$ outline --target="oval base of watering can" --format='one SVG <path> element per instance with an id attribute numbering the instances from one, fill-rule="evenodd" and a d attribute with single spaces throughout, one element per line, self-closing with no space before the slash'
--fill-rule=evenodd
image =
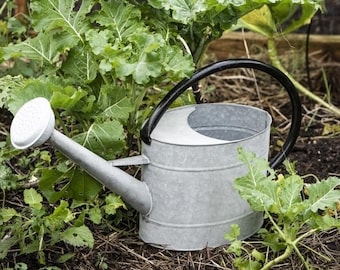
<path id="1" fill-rule="evenodd" d="M 254 153 L 259 157 L 268 158 L 271 117 L 267 112 L 253 107 L 233 104 L 200 104 L 186 106 L 170 110 L 165 113 L 151 135 L 152 145 L 142 144 L 142 153 L 150 158 L 150 163 L 142 168 L 142 179 L 150 189 L 153 203 L 152 209 L 148 215 L 140 215 L 140 236 L 146 243 L 167 249 L 176 250 L 198 250 L 208 247 L 215 247 L 228 243 L 224 238 L 224 234 L 229 231 L 232 224 L 239 224 L 241 231 L 241 239 L 246 238 L 257 232 L 263 221 L 262 213 L 252 211 L 247 202 L 242 199 L 233 187 L 234 180 L 247 172 L 245 165 L 237 159 L 239 146 Z"/>

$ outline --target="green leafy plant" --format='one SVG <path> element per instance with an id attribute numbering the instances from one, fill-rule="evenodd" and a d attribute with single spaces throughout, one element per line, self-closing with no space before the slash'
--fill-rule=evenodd
<path id="1" fill-rule="evenodd" d="M 14 114 L 23 103 L 35 97 L 41 96 L 49 99 L 57 117 L 57 125 L 65 134 L 106 159 L 112 159 L 119 155 L 124 155 L 132 145 L 133 136 L 138 136 L 138 128 L 151 110 L 150 105 L 155 102 L 151 94 L 149 100 L 144 97 L 148 89 L 157 82 L 161 84 L 169 81 L 175 81 L 190 75 L 193 69 L 192 61 L 190 55 L 184 55 L 180 47 L 172 44 L 160 34 L 156 33 L 141 20 L 141 13 L 139 9 L 125 1 L 82 1 L 77 8 L 74 0 L 66 1 L 31 1 L 31 22 L 37 35 L 20 42 L 16 42 L 2 48 L 3 58 L 7 61 L 16 61 L 22 59 L 39 67 L 33 78 L 24 78 L 23 68 L 17 67 L 17 71 L 22 74 L 15 77 L 7 76 L 2 78 L 2 97 L 0 105 L 7 107 Z M 56 168 L 51 164 L 49 168 L 40 167 L 32 173 L 39 179 L 39 188 L 47 199 L 54 202 L 62 198 L 72 198 L 78 200 L 92 200 L 102 188 L 96 181 L 60 156 Z M 91 11 L 98 2 L 102 7 L 98 10 Z M 58 191 L 51 187 L 59 185 Z M 68 182 L 63 186 L 66 178 Z"/>
<path id="2" fill-rule="evenodd" d="M 91 203 L 73 201 L 72 206 L 65 200 L 59 200 L 59 205 L 55 204 L 52 211 L 44 201 L 42 195 L 33 188 L 28 188 L 23 190 L 23 195 L 25 204 L 20 209 L 9 207 L 0 208 L 0 223 L 1 227 L 0 236 L 0 259 L 5 258 L 12 247 L 16 246 L 20 248 L 20 253 L 28 254 L 33 252 L 37 253 L 39 263 L 45 264 L 45 249 L 61 241 L 75 247 L 87 247 L 92 248 L 94 244 L 94 240 L 92 232 L 86 224 L 89 220 L 96 224 L 101 223 L 105 216 L 115 215 L 118 209 L 125 206 L 119 197 L 112 193 L 106 196 L 104 200 L 97 198 Z M 73 257 L 72 253 L 62 254 L 58 261 L 63 262 Z"/>
<path id="3" fill-rule="evenodd" d="M 277 52 L 276 43 L 276 39 L 283 36 L 284 37 L 288 34 L 298 29 L 302 26 L 309 23 L 318 9 L 324 10 L 323 1 L 316 1 L 312 0 L 310 1 L 297 2 L 293 1 L 282 1 L 274 5 L 265 5 L 243 16 L 238 22 L 236 28 L 241 27 L 263 35 L 267 38 L 268 54 L 273 65 L 278 68 L 286 74 L 300 92 L 336 114 L 340 116 L 340 109 L 323 99 L 313 93 L 299 82 L 294 77 L 284 66 Z"/>
<path id="4" fill-rule="evenodd" d="M 246 247 L 246 241 L 242 241 L 237 239 L 240 232 L 237 225 L 233 225 L 231 231 L 225 238 L 232 242 L 227 251 L 235 254 L 236 256 L 234 263 L 239 269 L 268 269 L 287 258 L 294 252 L 296 253 L 303 263 L 307 270 L 311 268 L 308 262 L 308 258 L 304 258 L 299 249 L 302 240 L 316 232 L 328 230 L 335 228 L 340 228 L 340 221 L 338 214 L 340 199 L 340 190 L 336 188 L 340 187 L 340 178 L 333 177 L 310 184 L 304 184 L 303 179 L 295 173 L 294 164 L 287 161 L 285 163 L 289 175 L 284 176 L 280 174 L 276 177 L 275 172 L 269 167 L 269 163 L 265 159 L 256 158 L 254 154 L 241 150 L 239 152 L 239 158 L 244 162 L 248 169 L 248 173 L 244 176 L 236 179 L 234 186 L 241 196 L 249 203 L 254 211 L 264 211 L 264 217 L 269 220 L 270 225 L 266 228 L 262 228 L 258 233 L 262 240 L 261 243 L 268 248 L 276 255 L 269 260 L 265 254 L 255 249 L 250 252 Z M 321 254 L 321 258 L 327 258 Z M 264 172 L 268 172 L 267 176 Z"/>

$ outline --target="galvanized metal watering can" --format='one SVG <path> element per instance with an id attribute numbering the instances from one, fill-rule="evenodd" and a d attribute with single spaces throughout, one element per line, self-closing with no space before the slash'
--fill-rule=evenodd
<path id="1" fill-rule="evenodd" d="M 233 188 L 234 179 L 247 173 L 245 167 L 237 158 L 237 148 L 242 147 L 264 158 L 268 157 L 271 117 L 267 112 L 254 107 L 232 104 L 196 104 L 168 110 L 172 102 L 187 89 L 207 76 L 223 70 L 237 68 L 253 68 L 269 74 L 278 80 L 288 92 L 292 107 L 292 117 L 290 130 L 282 149 L 270 163 L 273 168 L 277 167 L 291 150 L 297 138 L 301 120 L 301 109 L 299 97 L 291 81 L 279 70 L 267 64 L 258 61 L 245 59 L 238 59 L 217 62 L 198 71 L 189 79 L 185 79 L 173 88 L 158 105 L 141 130 L 142 146 L 142 155 L 113 161 L 106 161 L 54 129 L 54 114 L 47 99 L 40 98 L 34 99 L 25 104 L 17 113 L 11 125 L 11 141 L 14 146 L 21 149 L 41 145 L 47 140 L 58 149 L 100 182 L 119 195 L 140 213 L 140 236 L 145 243 L 171 250 L 198 250 L 208 247 L 215 247 L 225 244 L 224 234 L 230 229 L 230 225 L 236 223 L 241 227 L 241 238 L 247 238 L 256 232 L 262 226 L 263 218 L 262 212 L 253 212 L 248 205 Z M 140 181 L 121 170 L 116 166 L 142 163 L 142 175 Z"/>

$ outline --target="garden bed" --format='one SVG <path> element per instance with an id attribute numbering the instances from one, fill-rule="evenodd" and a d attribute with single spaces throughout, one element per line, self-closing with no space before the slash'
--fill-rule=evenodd
<path id="1" fill-rule="evenodd" d="M 38 151 L 30 149 L 25 152 L 18 152 L 9 159 L 4 159 L 2 165 L 13 174 L 22 176 L 19 187 L 2 193 L 2 208 L 16 210 L 23 222 L 16 223 L 10 219 L 5 223 L 9 226 L 15 225 L 19 233 L 22 228 L 21 224 L 32 227 L 32 231 L 26 230 L 24 237 L 19 236 L 20 241 L 24 242 L 22 251 L 17 241 L 8 252 L 0 250 L 6 257 L 0 261 L 0 269 L 20 269 L 20 262 L 25 263 L 29 269 L 99 269 L 219 269 L 234 269 L 232 262 L 235 255 L 226 253 L 227 246 L 192 252 L 180 252 L 158 249 L 144 243 L 138 238 L 138 215 L 135 210 L 119 208 L 118 214 L 109 214 L 96 223 L 90 218 L 89 211 L 81 213 L 81 207 L 74 207 L 76 219 L 66 224 L 66 218 L 60 217 L 61 224 L 74 228 L 85 223 L 94 236 L 94 248 L 77 247 L 77 243 L 57 240 L 52 238 L 66 231 L 65 227 L 54 230 L 54 226 L 45 226 L 44 221 L 50 222 L 48 214 L 61 209 L 58 204 L 41 198 L 41 203 L 48 213 L 40 220 L 38 209 L 26 201 L 23 193 L 32 187 L 38 189 L 35 173 L 27 174 L 36 168 L 37 156 Z M 306 34 L 298 34 L 290 35 L 278 40 L 280 59 L 289 72 L 300 82 L 322 98 L 340 108 L 340 68 L 339 35 L 336 18 L 326 22 L 330 25 L 316 24 L 319 30 L 326 29 L 327 33 L 322 31 L 314 32 L 310 39 L 308 57 L 309 75 L 306 67 L 305 46 Z M 273 116 L 270 151 L 271 158 L 280 150 L 290 128 L 291 110 L 289 99 L 286 92 L 271 78 L 260 73 L 245 69 L 237 69 L 216 74 L 201 82 L 203 97 L 207 102 L 228 102 L 244 104 L 265 109 Z M 303 118 L 299 137 L 288 158 L 295 162 L 297 173 L 302 176 L 306 184 L 333 176 L 340 177 L 340 119 L 327 109 L 322 107 L 301 94 Z M 238 32 L 225 34 L 221 39 L 212 43 L 205 59 L 206 64 L 222 59 L 239 58 L 253 58 L 269 63 L 268 52 L 265 40 L 256 34 Z M 338 228 L 326 232 L 314 233 L 301 241 L 299 247 L 302 256 L 316 269 L 340 269 L 340 237 Z M 12 116 L 6 109 L 0 109 L 0 142 L 7 140 Z M 304 269 L 299 257 L 294 251 L 292 255 L 272 269 Z M 261 244 L 256 234 L 247 240 L 249 248 L 256 248 L 270 259 L 278 256 Z M 38 169 L 50 167 L 56 156 L 55 150 L 45 143 L 42 149 L 51 154 L 51 160 L 43 160 Z M 1 241 L 11 238 L 10 227 L 5 228 Z M 123 168 L 133 174 L 138 174 L 138 167 Z M 336 14 L 337 1 L 329 2 L 333 4 L 330 14 Z M 131 136 L 131 151 L 137 151 L 136 143 Z M 61 189 L 63 185 L 56 181 L 52 188 Z M 99 188 L 102 192 L 98 196 L 111 194 L 107 190 Z M 266 220 L 262 227 L 267 228 L 271 225 Z M 285 173 L 284 167 L 279 167 L 279 173 Z M 64 205 L 73 201 L 65 198 Z M 63 178 L 64 184 L 72 181 Z M 94 206 L 87 204 L 82 208 L 88 208 Z M 49 37 L 47 44 L 55 40 Z M 45 228 L 52 231 L 45 234 Z M 79 10 L 77 6 L 71 13 Z M 340 215 L 334 210 L 333 215 Z M 83 1 L 76 1 L 79 5 Z M 66 207 L 64 213 L 70 208 Z"/>
<path id="2" fill-rule="evenodd" d="M 225 246 L 214 249 L 207 248 L 201 251 L 191 252 L 176 252 L 158 249 L 143 243 L 138 236 L 138 226 L 136 212 L 130 211 L 131 220 L 123 220 L 119 228 L 111 231 L 99 225 L 92 228 L 95 239 L 95 244 L 93 249 L 69 247 L 63 244 L 54 246 L 52 250 L 45 250 L 47 265 L 57 265 L 63 269 L 179 269 L 233 269 L 232 262 L 232 255 L 225 252 Z M 302 97 L 303 111 L 303 118 L 300 136 L 289 158 L 297 162 L 296 168 L 300 175 L 313 174 L 321 179 L 331 176 L 340 176 L 340 135 L 339 131 L 340 120 L 326 110 L 315 104 L 305 97 Z M 271 112 L 276 130 L 272 137 L 272 156 L 279 148 L 287 133 L 289 127 L 290 109 L 289 99 L 276 83 L 265 76 L 256 75 L 256 84 L 260 90 L 255 91 L 254 77 L 252 71 L 242 69 L 231 72 L 224 72 L 210 77 L 205 83 L 215 88 L 204 96 L 209 102 L 233 102 L 262 107 Z M 315 269 L 339 269 L 340 253 L 340 239 L 338 230 L 333 230 L 328 232 L 317 233 L 302 242 L 301 250 L 303 255 L 308 258 Z M 315 92 L 324 97 L 326 93 L 322 77 L 322 68 L 324 68 L 331 87 L 331 99 L 335 105 L 340 106 L 338 83 L 340 75 L 340 66 L 329 54 L 322 57 L 310 56 L 311 77 Z M 285 63 L 298 75 L 298 80 L 307 85 L 307 79 L 304 67 L 303 61 L 293 62 L 301 52 L 291 51 L 284 54 Z M 0 263 L 2 269 L 11 266 L 13 262 L 25 262 L 32 269 L 37 269 L 42 266 L 37 263 L 36 254 L 21 256 L 13 250 L 8 258 Z M 302 269 L 300 260 L 294 255 L 274 269 Z M 1 110 L 1 128 L 3 136 L 7 131 L 12 117 L 6 110 Z M 55 258 L 68 252 L 75 252 L 74 258 L 66 263 L 55 263 Z M 22 204 L 21 190 L 14 192 L 10 192 L 5 196 L 17 204 Z M 265 54 L 250 47 L 251 57 L 268 62 Z M 329 261 L 322 258 L 310 251 L 311 248 L 327 256 Z M 256 246 L 256 235 L 249 240 Z M 305 181 L 315 181 L 314 177 L 308 177 Z M 217 57 L 210 55 L 209 60 Z"/>

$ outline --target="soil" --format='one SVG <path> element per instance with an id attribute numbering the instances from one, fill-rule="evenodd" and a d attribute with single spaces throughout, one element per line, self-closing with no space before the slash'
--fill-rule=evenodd
<path id="1" fill-rule="evenodd" d="M 225 246 L 213 249 L 207 248 L 201 251 L 189 252 L 181 252 L 169 251 L 155 248 L 143 243 L 138 237 L 137 214 L 131 210 L 131 219 L 123 221 L 119 228 L 111 230 L 99 225 L 92 228 L 95 239 L 95 245 L 93 249 L 71 247 L 61 244 L 46 252 L 47 266 L 57 265 L 62 269 L 157 269 L 161 270 L 170 269 L 233 269 L 232 262 L 232 255 L 225 253 Z M 306 182 L 315 181 L 315 177 L 322 179 L 332 176 L 340 176 L 340 119 L 330 112 L 316 104 L 306 97 L 301 96 L 303 116 L 300 134 L 294 148 L 287 158 L 296 162 L 296 168 L 299 175 L 311 175 L 305 178 Z M 275 155 L 285 139 L 290 126 L 290 102 L 285 92 L 276 83 L 266 76 L 256 73 L 256 83 L 252 71 L 242 69 L 234 73 L 226 72 L 212 76 L 202 83 L 215 86 L 213 91 L 205 92 L 204 97 L 208 102 L 232 102 L 261 107 L 269 111 L 274 119 L 271 143 L 271 156 Z M 302 242 L 301 249 L 304 257 L 308 257 L 311 264 L 316 269 L 340 269 L 340 236 L 337 230 L 327 232 L 317 233 Z M 311 82 L 313 91 L 323 97 L 327 93 L 322 82 L 321 66 L 323 65 L 330 85 L 331 92 L 330 97 L 334 105 L 340 107 L 340 89 L 338 88 L 340 75 L 340 65 L 331 59 L 323 58 L 322 60 L 316 59 L 311 59 Z M 36 254 L 21 256 L 18 251 L 13 251 L 6 260 L 0 261 L 1 268 L 12 267 L 14 262 L 25 262 L 32 269 L 38 269 L 42 266 L 37 263 Z M 12 117 L 5 109 L 0 109 L 1 126 L 0 139 L 5 140 Z M 274 269 L 304 269 L 297 255 L 292 256 Z M 68 252 L 75 252 L 74 258 L 66 263 L 56 264 L 55 258 Z M 5 200 L 23 201 L 19 193 L 12 192 L 6 195 Z M 302 66 L 296 76 L 303 84 L 307 85 L 308 81 Z M 330 260 L 328 261 L 311 252 L 311 248 L 327 256 Z M 256 235 L 249 240 L 256 241 Z"/>

